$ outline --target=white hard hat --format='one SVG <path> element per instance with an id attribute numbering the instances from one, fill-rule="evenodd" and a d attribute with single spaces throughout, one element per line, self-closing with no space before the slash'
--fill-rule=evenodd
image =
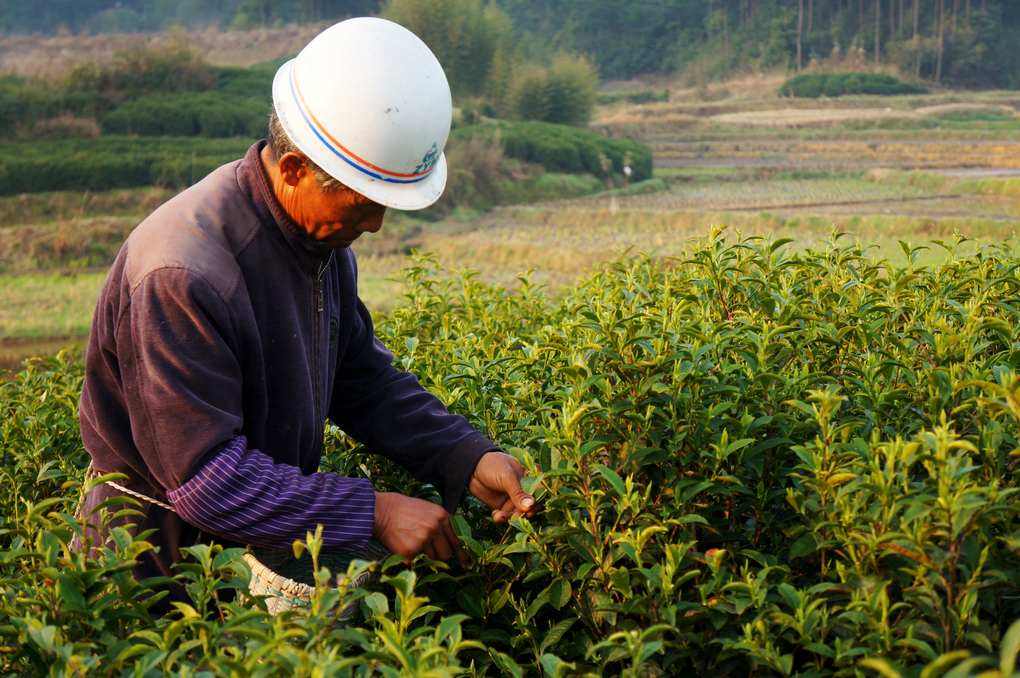
<path id="1" fill-rule="evenodd" d="M 279 120 L 290 139 L 311 160 L 341 183 L 382 205 L 405 210 L 423 209 L 434 203 L 442 194 L 448 177 L 444 148 L 449 133 L 452 115 L 452 98 L 446 77 L 435 55 L 416 35 L 396 23 L 376 18 L 356 18 L 337 23 L 316 36 L 297 56 L 279 68 L 273 82 L 273 104 Z"/>

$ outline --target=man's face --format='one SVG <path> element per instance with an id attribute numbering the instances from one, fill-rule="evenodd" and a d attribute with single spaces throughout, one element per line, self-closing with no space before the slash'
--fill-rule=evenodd
<path id="1" fill-rule="evenodd" d="M 386 208 L 345 186 L 325 190 L 300 156 L 301 168 L 294 167 L 294 159 L 287 159 L 291 154 L 286 154 L 281 158 L 280 169 L 284 179 L 281 194 L 278 198 L 290 217 L 303 228 L 312 238 L 336 248 L 348 247 L 365 232 L 374 233 L 381 228 Z"/>

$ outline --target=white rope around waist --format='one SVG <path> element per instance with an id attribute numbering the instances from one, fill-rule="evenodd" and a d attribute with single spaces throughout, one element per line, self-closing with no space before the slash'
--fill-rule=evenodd
<path id="1" fill-rule="evenodd" d="M 249 546 L 243 558 L 251 570 L 252 575 L 249 584 L 249 595 L 265 597 L 267 610 L 274 615 L 286 610 L 301 607 L 308 607 L 315 590 L 315 586 L 278 573 L 261 559 L 267 559 L 275 567 L 285 566 L 294 557 L 290 549 L 253 549 Z M 358 549 L 341 549 L 322 555 L 320 560 L 337 573 L 344 572 L 352 559 L 381 560 L 389 556 L 389 551 L 379 543 L 371 541 Z M 139 492 L 130 489 L 114 481 L 107 480 L 103 483 L 125 494 L 175 513 L 171 505 Z M 84 483 L 75 512 L 75 518 L 81 523 L 85 496 Z M 363 572 L 352 582 L 357 587 L 378 576 L 369 572 Z M 338 619 L 344 621 L 352 617 L 357 605 L 351 604 L 346 607 Z M 101 475 L 90 462 L 85 475 L 85 482 Z"/>
<path id="2" fill-rule="evenodd" d="M 126 494 L 169 511 L 174 512 L 174 508 L 170 505 L 147 495 L 143 493 L 132 490 L 118 483 L 111 480 L 106 480 L 103 484 L 107 485 Z M 99 476 L 91 461 L 85 475 L 85 481 Z M 81 509 L 84 501 L 85 494 L 84 492 L 80 495 L 78 506 L 75 512 L 75 516 L 80 520 Z"/>

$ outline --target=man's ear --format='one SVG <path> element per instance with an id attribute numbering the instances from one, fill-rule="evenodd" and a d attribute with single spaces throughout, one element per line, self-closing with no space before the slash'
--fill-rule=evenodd
<path id="1" fill-rule="evenodd" d="M 293 151 L 284 154 L 280 159 L 278 163 L 278 167 L 281 175 L 285 183 L 292 187 L 296 186 L 308 171 L 307 162 L 303 155 Z"/>

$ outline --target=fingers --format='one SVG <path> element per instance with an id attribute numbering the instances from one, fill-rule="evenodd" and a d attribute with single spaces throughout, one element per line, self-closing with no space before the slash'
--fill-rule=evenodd
<path id="1" fill-rule="evenodd" d="M 534 498 L 521 487 L 520 480 L 525 474 L 524 469 L 517 460 L 507 455 L 507 468 L 505 472 L 502 485 L 504 490 L 512 502 L 514 507 L 518 513 L 525 514 L 532 510 L 535 504 Z"/>
<path id="2" fill-rule="evenodd" d="M 468 558 L 460 541 L 453 529 L 451 521 L 447 518 L 442 524 L 443 534 L 451 549 L 461 565 L 465 568 L 468 564 Z"/>
<path id="3" fill-rule="evenodd" d="M 512 503 L 516 513 L 521 514 L 528 514 L 536 504 L 534 498 L 521 487 L 520 480 L 525 474 L 524 469 L 516 459 L 504 454 L 505 466 L 500 474 L 499 483 L 500 487 Z M 505 510 L 504 507 L 497 510 Z"/>
<path id="4" fill-rule="evenodd" d="M 438 518 L 420 548 L 422 553 L 432 559 L 447 562 L 451 560 L 456 556 L 461 565 L 467 565 L 467 558 L 453 529 L 447 513 L 443 510 L 441 516 Z"/>
<path id="5" fill-rule="evenodd" d="M 500 523 L 506 522 L 514 516 L 518 516 L 533 517 L 536 512 L 536 506 L 534 503 L 530 510 L 523 512 L 517 509 L 513 501 L 508 498 L 501 506 L 492 511 L 493 522 Z"/>
<path id="6" fill-rule="evenodd" d="M 534 498 L 522 489 L 518 480 L 514 479 L 514 489 L 509 493 L 514 506 L 518 512 L 525 514 L 530 512 L 533 508 L 535 504 Z"/>
<path id="7" fill-rule="evenodd" d="M 494 522 L 501 523 L 508 521 L 515 513 L 515 508 L 513 503 L 508 497 L 502 504 L 492 512 Z"/>

